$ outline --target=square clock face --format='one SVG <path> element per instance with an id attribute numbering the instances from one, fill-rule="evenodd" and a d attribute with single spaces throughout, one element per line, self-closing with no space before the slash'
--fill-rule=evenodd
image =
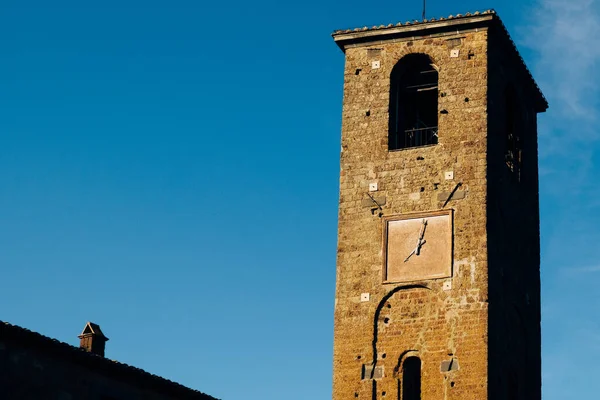
<path id="1" fill-rule="evenodd" d="M 383 276 L 384 282 L 407 282 L 450 277 L 452 273 L 453 241 L 453 210 L 443 210 L 436 212 L 400 215 L 384 218 L 383 246 L 384 264 Z"/>

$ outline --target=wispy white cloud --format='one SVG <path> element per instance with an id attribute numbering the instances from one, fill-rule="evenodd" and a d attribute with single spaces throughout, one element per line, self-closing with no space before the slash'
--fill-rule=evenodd
<path id="1" fill-rule="evenodd" d="M 566 189 L 577 193 L 582 186 L 586 185 L 593 166 L 594 150 L 593 144 L 600 141 L 600 72 L 600 0 L 539 0 L 530 12 L 531 18 L 519 31 L 520 43 L 532 49 L 535 55 L 534 74 L 550 104 L 549 113 L 541 117 L 539 126 L 541 171 L 548 181 L 562 182 L 560 189 L 556 188 L 557 193 Z M 546 190 L 553 191 L 551 186 Z"/>
<path id="2" fill-rule="evenodd" d="M 593 265 L 595 266 L 574 267 L 567 267 L 562 269 L 563 272 L 570 274 L 578 275 L 582 274 L 593 273 L 600 273 L 600 265 Z"/>
<path id="3" fill-rule="evenodd" d="M 600 368 L 597 361 L 597 357 L 600 350 L 600 337 L 597 324 L 586 324 L 581 321 L 577 323 L 587 326 L 578 329 L 574 329 L 565 324 L 564 319 L 555 326 L 555 330 L 560 330 L 559 338 L 554 341 L 545 340 L 547 349 L 543 358 L 544 364 L 542 369 L 543 373 L 543 398 L 546 400 L 584 398 L 588 399 L 596 398 L 595 394 L 600 390 L 600 382 L 592 378 L 600 372 Z"/>
<path id="4" fill-rule="evenodd" d="M 597 360 L 600 355 L 600 325 L 597 319 L 589 318 L 600 305 L 600 297 L 595 287 L 600 268 L 598 261 L 600 236 L 597 227 L 600 190 L 597 184 L 600 170 L 596 163 L 600 145 L 600 0 L 537 0 L 535 6 L 528 14 L 532 17 L 518 32 L 519 44 L 532 50 L 534 54 L 532 68 L 536 79 L 550 103 L 550 110 L 539 118 L 540 193 L 545 210 L 542 214 L 543 338 L 543 397 L 547 400 L 570 398 L 593 398 L 600 388 L 600 381 L 594 381 L 592 377 L 600 371 Z"/>
<path id="5" fill-rule="evenodd" d="M 532 14 L 533 18 L 524 42 L 536 51 L 539 57 L 536 67 L 536 75 L 549 99 L 554 105 L 554 112 L 569 120 L 585 120 L 592 121 L 598 119 L 597 98 L 599 86 L 597 69 L 600 65 L 600 2 L 596 0 L 541 0 Z"/>

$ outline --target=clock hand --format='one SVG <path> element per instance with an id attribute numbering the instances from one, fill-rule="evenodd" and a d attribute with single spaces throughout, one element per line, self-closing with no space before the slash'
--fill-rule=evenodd
<path id="1" fill-rule="evenodd" d="M 423 240 L 422 242 L 421 240 L 416 250 L 416 254 L 417 256 L 420 255 L 420 250 L 423 245 L 426 244 L 426 240 Z"/>
<path id="2" fill-rule="evenodd" d="M 417 242 L 416 251 L 416 255 L 420 255 L 420 250 L 425 241 L 423 240 L 425 233 L 427 225 L 427 221 L 428 220 L 424 219 L 422 221 L 422 225 Z"/>
<path id="3" fill-rule="evenodd" d="M 419 237 L 417 241 L 415 249 L 410 253 L 404 261 L 405 263 L 409 260 L 412 255 L 420 255 L 420 251 L 421 247 L 427 242 L 423 240 L 427 224 L 427 220 L 423 218 L 422 223 L 422 225 L 420 230 Z"/>
<path id="4" fill-rule="evenodd" d="M 424 236 L 426 229 L 427 225 L 427 221 L 428 220 L 424 219 L 422 221 L 422 226 L 420 234 L 419 243 L 424 237 Z"/>
<path id="5" fill-rule="evenodd" d="M 416 253 L 417 249 L 416 247 L 406 258 L 404 261 L 405 262 L 407 262 L 412 255 Z"/>

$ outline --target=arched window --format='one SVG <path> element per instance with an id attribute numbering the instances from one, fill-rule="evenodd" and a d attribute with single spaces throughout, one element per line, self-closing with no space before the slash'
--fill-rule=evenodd
<path id="1" fill-rule="evenodd" d="M 402 400 L 421 400 L 421 360 L 415 356 L 407 357 L 403 363 L 402 386 Z"/>
<path id="2" fill-rule="evenodd" d="M 394 67 L 391 74 L 389 121 L 389 149 L 392 150 L 436 144 L 438 143 L 437 127 L 438 123 L 438 72 L 434 67 L 430 58 L 424 54 L 411 54 L 402 58 Z"/>

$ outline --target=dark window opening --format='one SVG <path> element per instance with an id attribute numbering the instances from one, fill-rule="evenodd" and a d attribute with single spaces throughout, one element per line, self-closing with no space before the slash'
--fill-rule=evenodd
<path id="1" fill-rule="evenodd" d="M 426 54 L 410 54 L 401 59 L 396 65 L 391 74 L 391 79 L 389 119 L 389 149 L 392 150 L 438 144 L 438 72 L 433 66 L 431 59 Z"/>
<path id="2" fill-rule="evenodd" d="M 402 400 L 421 400 L 421 360 L 417 357 L 408 357 L 403 364 L 402 387 Z"/>
<path id="3" fill-rule="evenodd" d="M 518 381 L 516 376 L 513 371 L 510 376 L 509 378 L 508 387 L 508 400 L 517 400 L 519 396 Z"/>
<path id="4" fill-rule="evenodd" d="M 513 173 L 517 181 L 520 181 L 521 168 L 522 162 L 522 145 L 520 136 L 518 131 L 519 125 L 517 116 L 518 114 L 517 97 L 513 87 L 509 86 L 506 90 L 505 97 L 505 131 L 506 139 L 505 162 L 510 172 Z"/>

